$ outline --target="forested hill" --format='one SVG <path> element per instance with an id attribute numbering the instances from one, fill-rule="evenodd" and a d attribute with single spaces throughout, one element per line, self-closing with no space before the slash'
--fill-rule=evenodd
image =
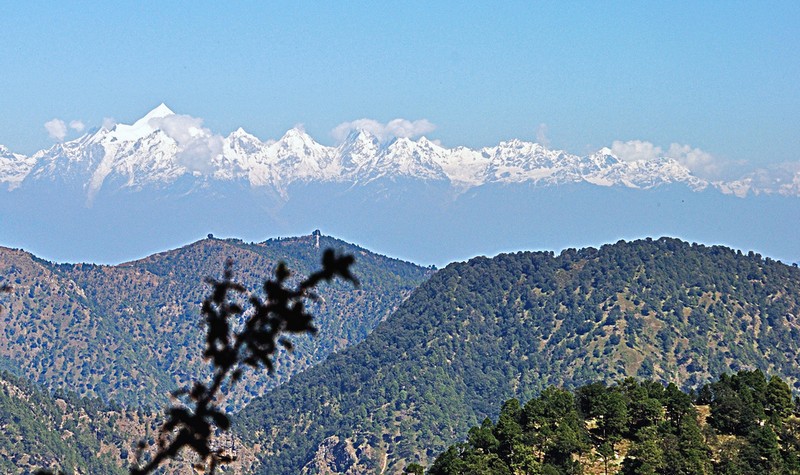
<path id="1" fill-rule="evenodd" d="M 6 309 L 0 316 L 0 369 L 29 378 L 51 390 L 64 389 L 88 397 L 97 397 L 135 406 L 161 406 L 169 392 L 207 371 L 208 365 L 202 358 L 204 332 L 199 305 L 211 288 L 202 281 L 207 277 L 220 277 L 227 258 L 233 259 L 234 277 L 256 291 L 270 275 L 281 260 L 300 276 L 317 269 L 324 249 L 332 248 L 355 255 L 354 272 L 363 284 L 358 289 L 338 283 L 326 284 L 319 291 L 320 299 L 312 308 L 320 331 L 316 338 L 301 337 L 293 355 L 280 354 L 275 374 L 248 375 L 228 400 L 231 409 L 283 382 L 297 372 L 324 359 L 331 352 L 362 340 L 379 322 L 388 316 L 431 271 L 412 264 L 381 256 L 342 241 L 317 234 L 255 243 L 210 238 L 133 262 L 112 266 L 49 263 L 21 250 L 0 248 L 0 285 L 11 285 L 14 291 L 1 299 Z"/>
<path id="2" fill-rule="evenodd" d="M 131 455 L 131 441 L 120 437 L 118 426 L 139 424 L 142 420 L 135 411 L 113 410 L 103 407 L 99 400 L 81 400 L 64 395 L 52 397 L 36 388 L 34 384 L 3 372 L 0 376 L 0 473 L 31 473 L 38 468 L 57 468 L 69 473 L 102 473 L 111 475 L 128 473 L 119 466 Z M 143 428 L 135 430 L 136 435 L 145 433 Z"/>
<path id="3" fill-rule="evenodd" d="M 143 440 L 153 444 L 164 413 L 124 407 L 116 403 L 106 404 L 98 398 L 81 398 L 73 393 L 60 391 L 50 394 L 28 380 L 0 372 L 0 474 L 35 474 L 38 469 L 50 469 L 52 473 L 82 475 L 124 475 L 136 460 L 137 444 Z M 228 468 L 228 473 L 246 473 L 255 458 L 252 448 L 243 445 L 238 437 L 225 436 L 215 439 L 214 443 L 226 447 L 234 447 L 238 459 Z M 179 459 L 172 461 L 159 471 L 159 475 L 183 475 L 190 471 L 192 464 L 198 460 L 189 453 Z"/>
<path id="4" fill-rule="evenodd" d="M 549 385 L 573 387 L 595 380 L 612 382 L 629 375 L 675 384 L 679 387 L 698 386 L 725 372 L 754 367 L 779 376 L 796 386 L 800 372 L 800 270 L 752 253 L 746 254 L 720 246 L 710 247 L 664 238 L 606 245 L 599 249 L 567 250 L 556 256 L 548 252 L 508 254 L 453 264 L 435 274 L 361 344 L 337 354 L 244 409 L 237 420 L 238 430 L 262 444 L 265 455 L 261 473 L 314 473 L 324 467 L 370 474 L 384 467 L 396 474 L 409 462 L 428 462 L 448 445 L 466 437 L 467 429 L 489 416 L 497 416 L 500 402 L 512 396 L 528 400 Z"/>
<path id="5" fill-rule="evenodd" d="M 795 474 L 800 472 L 800 414 L 789 387 L 779 377 L 766 378 L 762 372 L 755 370 L 723 375 L 718 381 L 706 385 L 694 394 L 684 394 L 674 385 L 663 386 L 651 381 L 637 381 L 630 377 L 612 387 L 597 382 L 582 387 L 573 392 L 551 386 L 523 405 L 516 398 L 504 402 L 496 424 L 487 418 L 478 426 L 471 428 L 466 442 L 452 446 L 436 459 L 428 475 L 490 474 L 494 475 L 531 474 L 568 474 L 673 475 Z M 409 466 L 413 473 L 422 473 L 423 466 Z"/>

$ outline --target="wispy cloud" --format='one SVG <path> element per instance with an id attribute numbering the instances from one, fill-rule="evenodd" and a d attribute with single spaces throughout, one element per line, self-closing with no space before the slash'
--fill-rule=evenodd
<path id="1" fill-rule="evenodd" d="M 763 191 L 767 191 L 778 192 L 783 189 L 791 189 L 800 190 L 800 162 L 784 162 L 757 169 L 747 175 L 744 180 L 750 181 L 754 188 Z"/>
<path id="2" fill-rule="evenodd" d="M 102 122 L 102 128 L 106 129 L 107 130 L 111 130 L 117 123 L 117 121 L 113 118 L 109 117 L 105 117 Z"/>
<path id="3" fill-rule="evenodd" d="M 70 129 L 71 129 L 79 133 L 84 131 L 86 127 L 85 123 L 81 120 L 71 120 L 67 125 L 67 121 L 57 118 L 52 119 L 52 120 L 45 122 L 44 126 L 50 138 L 60 142 L 65 139 Z"/>
<path id="4" fill-rule="evenodd" d="M 51 138 L 58 141 L 63 141 L 66 136 L 67 132 L 67 127 L 66 123 L 62 119 L 55 118 L 51 120 L 44 123 L 44 127 Z"/>
<path id="5" fill-rule="evenodd" d="M 331 132 L 334 139 L 340 142 L 345 140 L 349 133 L 354 130 L 364 130 L 374 135 L 381 141 L 386 141 L 392 138 L 412 138 L 432 132 L 437 127 L 426 119 L 411 121 L 400 118 L 384 123 L 371 119 L 364 118 L 349 122 L 344 122 L 335 127 Z"/>
<path id="6" fill-rule="evenodd" d="M 627 141 L 628 142 L 616 141 L 613 142 L 611 148 L 612 153 L 623 161 L 628 161 L 653 160 L 663 156 L 663 150 L 650 142 L 637 140 Z"/>
<path id="7" fill-rule="evenodd" d="M 683 144 L 673 143 L 666 149 L 647 141 L 633 140 L 629 141 L 614 141 L 611 147 L 612 153 L 624 161 L 653 160 L 664 157 L 673 159 L 687 168 L 698 177 L 710 180 L 716 180 L 729 177 L 741 171 L 742 163 L 728 160 L 718 157 L 699 148 Z"/>
<path id="8" fill-rule="evenodd" d="M 82 132 L 84 131 L 86 127 L 83 121 L 79 120 L 73 120 L 69 122 L 69 127 L 74 130 L 78 132 Z"/>
<path id="9" fill-rule="evenodd" d="M 696 175 L 702 178 L 715 179 L 721 178 L 732 167 L 733 163 L 715 156 L 698 148 L 695 148 L 688 145 L 681 145 L 673 142 L 667 151 L 666 156 L 674 159 L 685 166 Z"/>
<path id="10" fill-rule="evenodd" d="M 543 147 L 549 148 L 551 144 L 550 140 L 548 136 L 549 128 L 546 123 L 540 123 L 537 129 L 536 136 L 536 140 L 538 144 L 545 146 Z"/>
<path id="11" fill-rule="evenodd" d="M 214 133 L 202 126 L 203 120 L 192 116 L 176 114 L 154 119 L 148 123 L 152 126 L 158 128 L 175 141 L 178 147 L 177 159 L 180 164 L 192 171 L 207 173 L 213 170 L 212 160 L 222 153 L 224 140 L 222 136 Z"/>

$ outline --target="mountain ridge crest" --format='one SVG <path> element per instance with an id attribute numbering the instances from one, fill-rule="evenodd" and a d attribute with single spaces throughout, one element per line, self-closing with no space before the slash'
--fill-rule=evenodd
<path id="1" fill-rule="evenodd" d="M 321 145 L 299 126 L 290 129 L 277 141 L 264 141 L 240 128 L 224 137 L 203 128 L 201 120 L 178 114 L 162 103 L 131 125 L 123 124 L 95 129 L 76 139 L 58 144 L 29 156 L 11 153 L 0 144 L 0 183 L 10 191 L 26 187 L 28 182 L 44 180 L 65 181 L 83 189 L 89 206 L 111 177 L 122 188 L 166 187 L 187 176 L 202 183 L 239 182 L 252 188 L 270 188 L 285 196 L 288 186 L 295 182 L 338 182 L 365 184 L 380 179 L 410 178 L 425 181 L 443 181 L 460 190 L 495 183 L 529 183 L 535 186 L 554 186 L 572 183 L 586 183 L 596 186 L 648 189 L 677 182 L 696 192 L 711 188 L 742 197 L 750 193 L 772 193 L 800 197 L 800 172 L 794 186 L 782 186 L 774 190 L 749 177 L 729 182 L 706 180 L 695 175 L 685 166 L 670 157 L 624 161 L 606 146 L 589 155 L 581 156 L 518 139 L 501 141 L 498 145 L 473 149 L 462 146 L 447 148 L 425 137 L 414 140 L 404 136 L 383 141 L 367 130 L 354 128 L 338 146 Z"/>

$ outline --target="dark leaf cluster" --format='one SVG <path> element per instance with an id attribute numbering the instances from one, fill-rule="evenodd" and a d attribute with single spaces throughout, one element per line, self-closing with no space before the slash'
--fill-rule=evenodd
<path id="1" fill-rule="evenodd" d="M 328 249 L 322 257 L 322 269 L 313 273 L 293 287 L 290 283 L 291 272 L 283 262 L 278 265 L 273 278 L 263 283 L 264 296 L 249 292 L 245 286 L 233 280 L 232 262 L 227 262 L 222 280 L 207 279 L 213 290 L 201 306 L 207 329 L 205 355 L 215 369 L 212 381 L 207 384 L 197 381 L 192 386 L 173 393 L 178 402 L 167 411 L 167 419 L 160 429 L 157 448 L 148 461 L 130 470 L 132 475 L 150 474 L 169 459 L 175 459 L 184 448 L 194 452 L 201 461 L 197 468 L 203 468 L 213 474 L 217 466 L 233 461 L 232 456 L 213 446 L 212 437 L 218 431 L 227 431 L 230 426 L 230 419 L 220 407 L 223 383 L 232 384 L 239 380 L 245 367 L 273 369 L 272 358 L 279 346 L 291 350 L 292 344 L 283 335 L 307 333 L 314 335 L 313 316 L 306 308 L 306 299 L 315 299 L 314 288 L 323 281 L 328 282 L 337 277 L 358 285 L 350 269 L 355 259 L 349 255 L 339 255 Z M 146 443 L 142 442 L 139 446 L 139 461 L 145 456 Z M 243 323 L 237 331 L 237 323 L 243 319 Z"/>

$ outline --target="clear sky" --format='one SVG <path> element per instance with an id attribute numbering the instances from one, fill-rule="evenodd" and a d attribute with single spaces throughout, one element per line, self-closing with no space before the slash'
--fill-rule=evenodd
<path id="1" fill-rule="evenodd" d="M 673 143 L 695 147 L 723 162 L 747 162 L 754 167 L 800 159 L 800 2 L 386 2 L 0 2 L 0 142 L 16 152 L 30 153 L 53 144 L 43 124 L 55 118 L 97 127 L 108 117 L 129 124 L 163 101 L 175 111 L 204 119 L 207 127 L 223 136 L 241 126 L 261 139 L 279 138 L 286 129 L 301 123 L 320 143 L 335 143 L 331 130 L 341 123 L 364 118 L 385 122 L 397 118 L 430 121 L 436 129 L 426 135 L 447 145 L 488 146 L 509 138 L 538 140 L 575 153 L 591 152 L 616 140 L 649 142 L 666 150 Z M 66 140 L 78 136 L 77 130 L 67 129 Z"/>

